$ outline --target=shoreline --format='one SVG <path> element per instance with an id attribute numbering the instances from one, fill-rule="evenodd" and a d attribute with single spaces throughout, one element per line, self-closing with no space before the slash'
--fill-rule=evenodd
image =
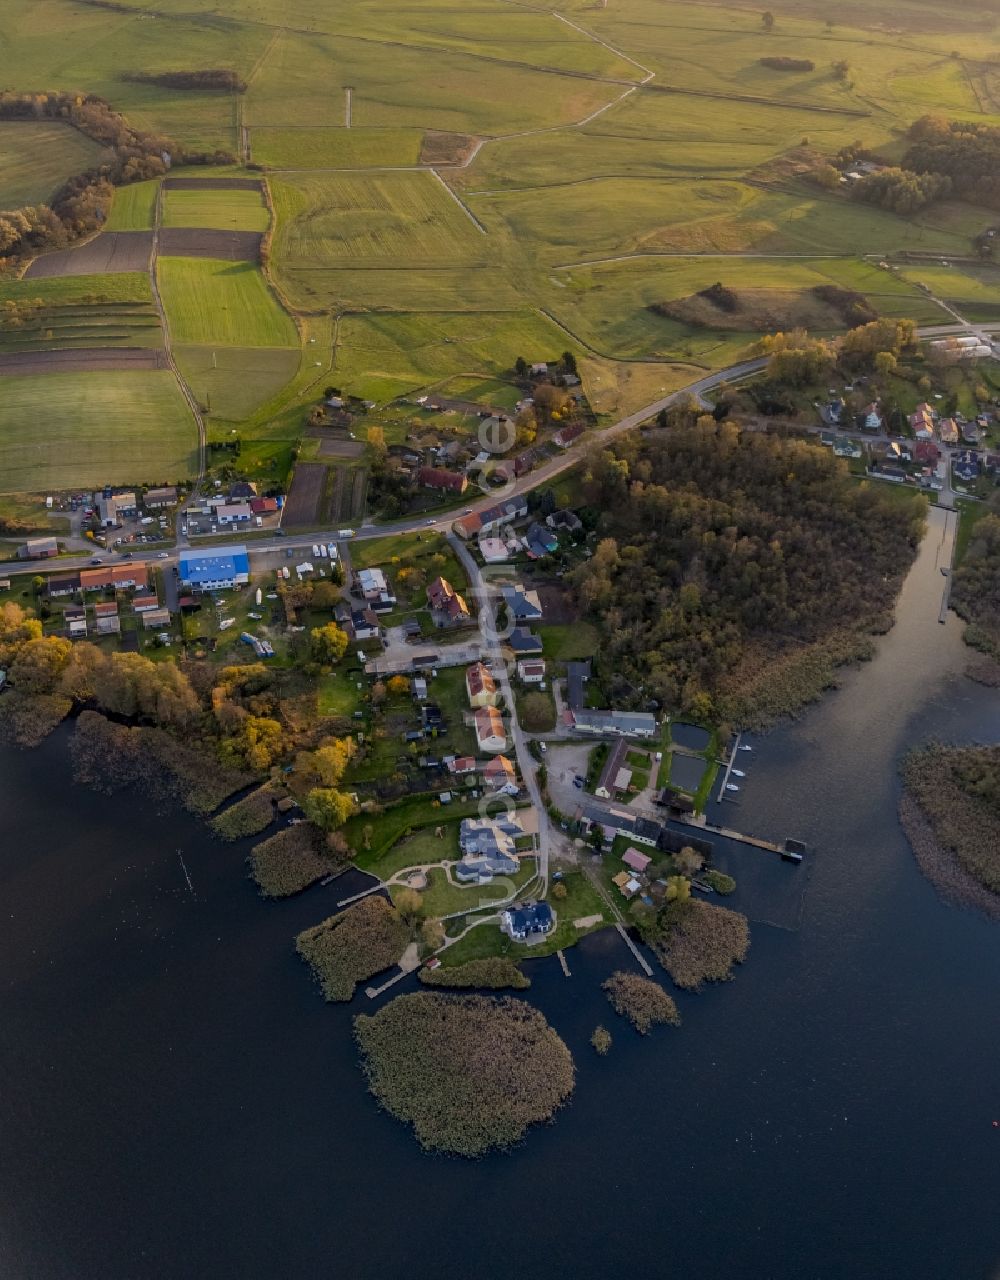
<path id="1" fill-rule="evenodd" d="M 955 854 L 950 854 L 941 844 L 930 821 L 917 801 L 905 788 L 898 804 L 899 821 L 920 871 L 941 897 L 955 905 L 975 909 L 992 920 L 1000 921 L 1000 897 L 990 891 L 961 866 Z"/>

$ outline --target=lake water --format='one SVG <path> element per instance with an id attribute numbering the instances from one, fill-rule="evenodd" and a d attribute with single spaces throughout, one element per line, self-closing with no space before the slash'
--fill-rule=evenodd
<path id="1" fill-rule="evenodd" d="M 152 813 L 138 797 L 106 798 L 71 785 L 64 729 L 36 753 L 0 753 L 0 1066 L 0 1275 L 5 1280 L 130 1280 L 134 1277 L 507 1277 L 530 1268 L 560 1277 L 640 1275 L 700 1278 L 978 1280 L 1000 1275 L 1000 1078 L 1000 928 L 941 901 L 917 872 L 895 818 L 899 751 L 931 733 L 958 740 L 996 739 L 1000 696 L 965 681 L 959 623 L 939 625 L 938 514 L 878 656 L 796 725 L 754 742 L 742 794 L 718 814 L 731 826 L 773 837 L 800 836 L 814 851 L 800 869 L 760 852 L 726 854 L 755 925 L 751 955 L 733 983 L 680 1000 L 685 1025 L 641 1039 L 612 1017 L 597 984 L 629 958 L 616 934 L 598 934 L 567 955 L 574 975 L 564 979 L 555 959 L 532 963 L 533 998 L 568 1042 L 579 1064 L 573 1104 L 514 1155 L 471 1163 L 423 1156 L 405 1129 L 376 1109 L 366 1093 L 350 1037 L 351 1009 L 325 1006 L 292 949 L 292 938 L 351 890 L 345 880 L 278 905 L 261 903 L 244 875 L 245 847 L 215 844 L 192 818 Z M 616 1035 L 610 1057 L 597 1060 L 587 1041 L 598 1020 Z M 190 894 L 176 850 L 181 849 L 195 888 Z"/>

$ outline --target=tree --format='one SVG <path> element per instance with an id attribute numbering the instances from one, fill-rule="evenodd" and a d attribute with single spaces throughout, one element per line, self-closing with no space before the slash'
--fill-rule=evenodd
<path id="1" fill-rule="evenodd" d="M 421 947 L 425 955 L 437 952 L 444 944 L 446 939 L 445 930 L 442 922 L 437 919 L 428 919 L 423 921 L 420 931 L 420 939 Z"/>
<path id="2" fill-rule="evenodd" d="M 676 870 L 681 874 L 687 876 L 693 876 L 701 870 L 704 864 L 704 857 L 690 846 L 685 846 L 675 855 L 673 859 Z"/>
<path id="3" fill-rule="evenodd" d="M 577 374 L 577 363 L 574 354 L 570 351 L 563 351 L 561 359 L 561 364 L 566 373 Z"/>
<path id="4" fill-rule="evenodd" d="M 246 714 L 239 731 L 223 742 L 223 753 L 241 758 L 246 765 L 255 771 L 264 772 L 283 754 L 286 746 L 284 732 L 280 723 L 272 718 Z"/>
<path id="5" fill-rule="evenodd" d="M 309 821 L 322 830 L 328 832 L 338 829 L 352 816 L 355 810 L 355 805 L 351 796 L 332 788 L 313 788 L 305 797 L 302 803 L 304 812 Z"/>
<path id="6" fill-rule="evenodd" d="M 366 823 L 362 830 L 363 843 L 365 850 L 370 850 L 371 846 L 371 841 L 374 834 L 374 828 L 372 824 Z"/>
<path id="7" fill-rule="evenodd" d="M 315 608 L 324 609 L 333 609 L 341 599 L 339 591 L 332 581 L 324 579 L 314 583 L 311 603 Z"/>
<path id="8" fill-rule="evenodd" d="M 11 667 L 11 682 L 21 692 L 35 694 L 49 694 L 54 690 L 69 661 L 72 650 L 71 642 L 62 638 L 51 636 L 31 640 L 21 647 Z"/>
<path id="9" fill-rule="evenodd" d="M 691 883 L 684 875 L 676 875 L 667 878 L 666 885 L 666 898 L 669 903 L 682 903 L 691 899 Z"/>
<path id="10" fill-rule="evenodd" d="M 387 683 L 387 689 L 389 694 L 395 696 L 404 696 L 410 693 L 411 686 L 409 679 L 405 676 L 400 674 L 390 677 Z"/>
<path id="11" fill-rule="evenodd" d="M 881 376 L 886 377 L 890 376 L 896 372 L 898 367 L 898 362 L 896 356 L 890 351 L 877 352 L 874 358 L 874 367 L 876 372 Z"/>
<path id="12" fill-rule="evenodd" d="M 772 31 L 775 25 L 775 19 L 773 13 L 766 11 L 761 16 L 762 24 L 765 31 L 769 33 Z"/>
<path id="13" fill-rule="evenodd" d="M 315 661 L 330 667 L 340 661 L 348 647 L 348 634 L 332 622 L 321 627 L 313 628 L 310 634 L 310 651 Z"/>
<path id="14" fill-rule="evenodd" d="M 832 64 L 834 74 L 836 78 L 842 81 L 846 81 L 850 71 L 850 63 L 845 59 L 841 59 Z"/>
<path id="15" fill-rule="evenodd" d="M 37 619 L 32 617 L 19 605 L 13 602 L 7 602 L 0 606 L 0 668 L 7 668 L 21 647 L 29 641 L 40 639 L 42 635 L 42 623 Z"/>
<path id="16" fill-rule="evenodd" d="M 313 754 L 313 761 L 315 772 L 325 787 L 336 787 L 340 782 L 349 763 L 356 751 L 356 744 L 352 738 L 338 738 L 330 741 L 319 747 Z"/>
<path id="17" fill-rule="evenodd" d="M 413 927 L 423 916 L 424 909 L 422 895 L 418 891 L 409 888 L 397 889 L 393 895 L 393 904 L 403 920 L 408 926 Z"/>
<path id="18" fill-rule="evenodd" d="M 522 356 L 518 356 L 515 361 L 514 366 L 514 372 L 518 378 L 522 378 L 526 377 L 529 369 L 528 363 Z"/>
<path id="19" fill-rule="evenodd" d="M 558 880 L 552 887 L 552 897 L 558 900 L 565 900 L 568 895 L 568 889 L 564 882 Z"/>
<path id="20" fill-rule="evenodd" d="M 384 466 L 388 453 L 384 430 L 380 425 L 370 425 L 367 429 L 367 435 L 368 445 L 372 455 L 372 464 L 376 467 Z"/>

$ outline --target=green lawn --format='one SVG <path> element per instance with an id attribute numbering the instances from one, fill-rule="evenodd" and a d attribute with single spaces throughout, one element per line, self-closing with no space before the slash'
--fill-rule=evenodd
<path id="1" fill-rule="evenodd" d="M 197 435 L 193 419 L 171 373 L 164 371 L 138 371 L 5 377 L 0 402 L 0 486 L 5 491 L 61 490 L 79 486 L 95 487 L 105 483 L 171 482 L 189 478 L 196 469 Z"/>
<path id="2" fill-rule="evenodd" d="M 212 417 L 230 422 L 241 422 L 250 416 L 257 408 L 277 395 L 291 382 L 299 368 L 302 358 L 300 350 L 283 347 L 257 347 L 219 346 L 175 344 L 174 353 L 181 371 L 202 405 L 207 406 Z"/>
<path id="3" fill-rule="evenodd" d="M 158 180 L 148 180 L 116 188 L 111 210 L 104 229 L 111 231 L 126 231 L 151 229 L 154 224 L 154 216 L 156 200 L 159 184 Z"/>
<path id="4" fill-rule="evenodd" d="M 363 691 L 358 690 L 355 678 L 340 670 L 336 670 L 331 673 L 320 677 L 317 682 L 317 708 L 320 715 L 350 717 L 359 707 Z"/>
<path id="5" fill-rule="evenodd" d="M 0 121 L 0 209 L 10 209 L 47 202 L 64 181 L 98 163 L 103 149 L 72 127 L 55 121 Z M 5 78 L 12 69 L 5 46 Z"/>
<path id="6" fill-rule="evenodd" d="M 365 869 L 385 880 L 407 868 L 447 860 L 456 860 L 459 856 L 458 832 L 459 820 L 448 821 L 442 816 L 441 826 L 443 834 L 438 837 L 436 825 L 424 828 L 387 851 L 374 861 L 365 865 Z"/>
<path id="7" fill-rule="evenodd" d="M 196 190 L 167 188 L 164 193 L 163 206 L 163 225 L 169 227 L 189 227 L 241 231 L 265 231 L 270 223 L 269 213 L 260 192 L 246 189 L 219 190 L 215 189 Z"/>
<path id="8" fill-rule="evenodd" d="M 244 347 L 298 347 L 298 337 L 293 323 L 268 288 L 259 268 L 249 263 L 208 259 L 159 257 L 157 267 L 163 299 L 173 339 L 176 343 Z"/>
<path id="9" fill-rule="evenodd" d="M 599 646 L 599 638 L 596 630 L 590 623 L 579 622 L 571 624 L 539 625 L 538 630 L 542 640 L 544 656 L 548 659 L 556 661 L 585 660 L 594 656 Z"/>

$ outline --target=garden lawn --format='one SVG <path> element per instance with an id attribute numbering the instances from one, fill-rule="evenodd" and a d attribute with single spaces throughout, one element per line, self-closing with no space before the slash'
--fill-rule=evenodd
<path id="1" fill-rule="evenodd" d="M 298 337 L 293 322 L 267 287 L 260 269 L 251 263 L 206 259 L 165 257 L 160 256 L 157 265 L 160 287 L 173 341 L 177 343 L 245 347 L 276 347 L 299 348 Z"/>
<path id="2" fill-rule="evenodd" d="M 167 371 L 119 371 L 81 374 L 63 373 L 5 378 L 0 405 L 0 489 L 16 493 L 99 486 L 106 483 L 174 482 L 194 475 L 198 463 L 196 426 L 172 374 Z"/>

